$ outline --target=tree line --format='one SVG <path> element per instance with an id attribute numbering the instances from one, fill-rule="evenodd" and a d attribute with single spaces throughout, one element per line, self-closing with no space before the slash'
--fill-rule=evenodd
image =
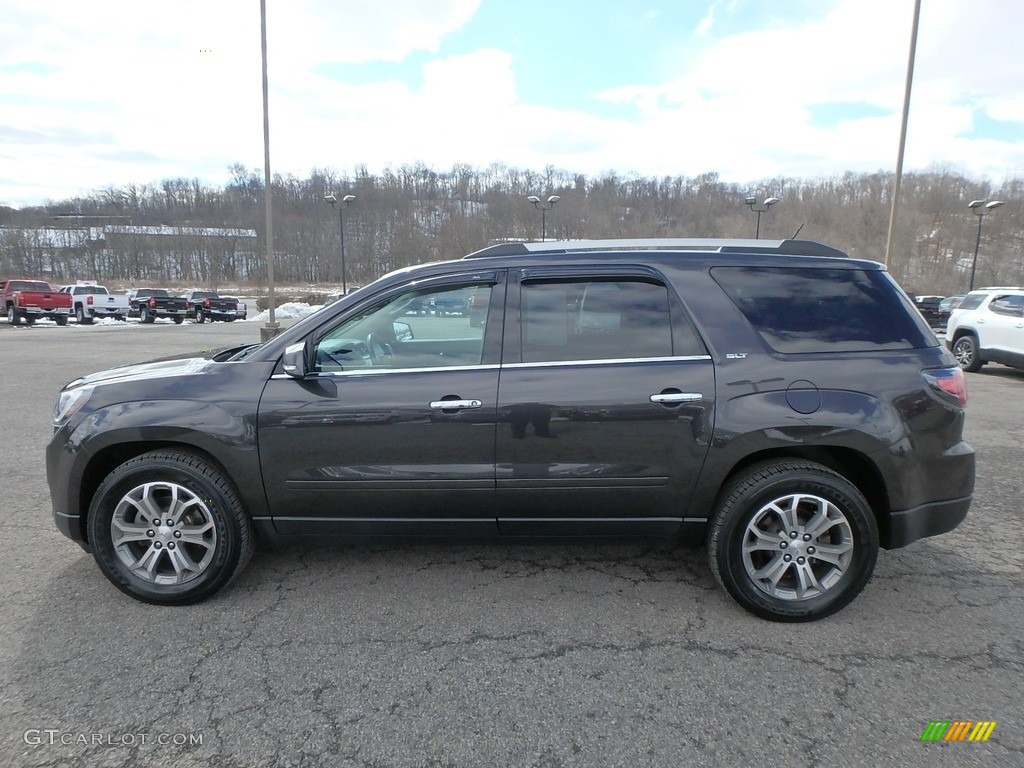
<path id="1" fill-rule="evenodd" d="M 494 164 L 483 169 L 460 164 L 442 172 L 417 163 L 373 173 L 359 166 L 351 174 L 316 168 L 305 178 L 280 174 L 273 179 L 275 278 L 279 283 L 341 283 L 339 213 L 325 202 L 325 193 L 356 196 L 344 213 L 346 273 L 349 284 L 363 284 L 393 269 L 433 260 L 455 258 L 499 241 L 540 239 L 542 214 L 527 201 L 529 195 L 561 198 L 546 215 L 546 237 L 560 239 L 656 237 L 754 237 L 757 218 L 744 201 L 747 196 L 781 198 L 760 219 L 760 236 L 771 240 L 798 236 L 837 246 L 855 257 L 884 260 L 894 176 L 882 172 L 810 179 L 779 177 L 748 185 L 725 182 L 715 173 L 654 178 L 613 173 L 588 176 L 547 167 L 542 173 Z M 86 278 L 122 284 L 171 283 L 262 285 L 266 280 L 263 170 L 234 165 L 222 189 L 184 178 L 98 190 L 89 195 L 19 210 L 0 207 L 0 275 L 48 276 L 55 282 Z M 998 187 L 943 169 L 904 175 L 893 251 L 887 268 L 906 289 L 920 293 L 952 294 L 966 290 L 977 239 L 978 219 L 966 205 L 974 199 L 1000 199 L 1008 203 L 985 217 L 975 285 L 1024 285 L 1024 181 L 1010 179 Z M 180 227 L 173 236 L 86 237 L 87 227 Z M 254 231 L 256 236 L 201 237 L 195 233 L 204 227 Z"/>

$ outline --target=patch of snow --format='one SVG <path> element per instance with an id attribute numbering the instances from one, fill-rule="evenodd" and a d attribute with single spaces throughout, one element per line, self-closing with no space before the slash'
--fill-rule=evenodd
<path id="1" fill-rule="evenodd" d="M 278 306 L 275 311 L 275 320 L 290 319 L 298 320 L 306 317 L 316 311 L 322 309 L 324 305 L 316 305 L 312 306 L 306 303 L 294 302 L 289 302 Z M 247 318 L 246 322 L 269 322 L 269 310 L 266 310 L 254 316 Z"/>

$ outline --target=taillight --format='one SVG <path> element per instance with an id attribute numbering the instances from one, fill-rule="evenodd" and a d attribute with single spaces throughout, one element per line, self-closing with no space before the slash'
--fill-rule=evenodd
<path id="1" fill-rule="evenodd" d="M 87 305 L 93 305 L 94 301 L 93 300 L 93 296 L 88 294 L 87 298 L 87 302 L 86 300 Z"/>
<path id="2" fill-rule="evenodd" d="M 152 308 L 156 308 L 157 306 L 157 302 L 155 297 L 151 297 L 148 302 L 149 307 Z"/>
<path id="3" fill-rule="evenodd" d="M 211 301 L 210 299 L 206 299 L 203 303 L 204 308 L 208 308 L 207 309 L 211 307 Z"/>
<path id="4" fill-rule="evenodd" d="M 948 395 L 956 399 L 961 406 L 965 406 L 967 402 L 966 382 L 962 369 L 958 368 L 953 368 L 926 370 L 922 372 L 922 376 L 932 389 Z"/>

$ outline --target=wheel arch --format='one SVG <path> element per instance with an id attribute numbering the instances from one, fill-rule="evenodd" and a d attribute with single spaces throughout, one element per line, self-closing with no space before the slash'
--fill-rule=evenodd
<path id="1" fill-rule="evenodd" d="M 100 450 L 90 459 L 83 472 L 78 499 L 80 514 L 78 518 L 82 540 L 88 544 L 88 511 L 97 490 L 105 478 L 120 465 L 134 458 L 156 450 L 176 450 L 194 455 L 215 468 L 234 486 L 239 497 L 246 503 L 246 498 L 225 467 L 212 453 L 192 444 L 165 440 L 146 440 L 142 441 L 116 443 Z"/>
<path id="2" fill-rule="evenodd" d="M 745 456 L 735 463 L 723 479 L 712 508 L 717 510 L 723 499 L 723 495 L 732 480 L 752 466 L 763 462 L 796 459 L 816 462 L 844 477 L 862 493 L 870 506 L 878 529 L 881 546 L 887 547 L 889 540 L 891 504 L 883 475 L 868 456 L 857 450 L 840 446 L 803 446 L 772 448 L 754 452 Z"/>
<path id="3" fill-rule="evenodd" d="M 954 330 L 953 336 L 949 341 L 951 345 L 964 336 L 973 336 L 977 343 L 979 339 L 977 331 L 971 327 L 959 327 Z"/>

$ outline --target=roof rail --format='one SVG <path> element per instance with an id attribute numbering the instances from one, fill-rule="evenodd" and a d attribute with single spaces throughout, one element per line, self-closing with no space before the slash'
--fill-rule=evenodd
<path id="1" fill-rule="evenodd" d="M 846 257 L 846 253 L 838 249 L 815 241 L 791 239 L 780 240 L 741 239 L 654 238 L 635 238 L 631 239 L 582 240 L 504 243 L 488 247 L 466 255 L 464 259 L 549 253 L 565 253 L 595 251 L 648 250 L 680 250 L 711 251 L 723 253 L 773 253 L 795 255 Z"/>

